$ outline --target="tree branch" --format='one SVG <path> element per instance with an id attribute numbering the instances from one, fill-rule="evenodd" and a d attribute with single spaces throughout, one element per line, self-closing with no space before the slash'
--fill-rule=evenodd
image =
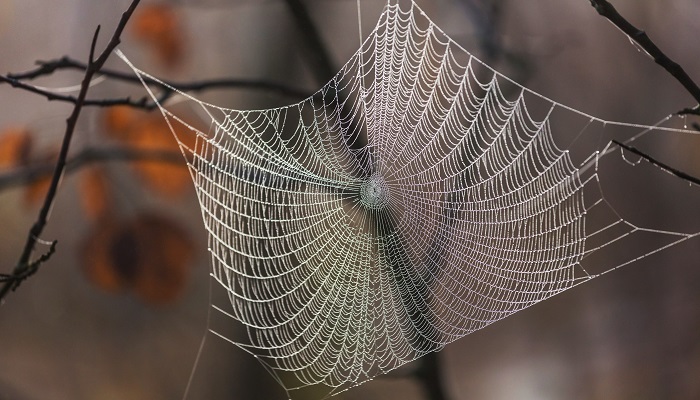
<path id="1" fill-rule="evenodd" d="M 309 92 L 286 85 L 262 80 L 221 78 L 192 82 L 186 82 L 164 81 L 165 84 L 185 92 L 199 92 L 204 90 L 233 88 L 264 91 L 298 100 L 309 98 Z M 35 79 L 39 77 L 50 75 L 60 70 L 75 70 L 85 72 L 89 65 L 65 56 L 55 60 L 37 62 L 39 66 L 32 70 L 21 73 L 11 73 L 6 76 L 0 75 L 0 82 L 7 83 L 14 87 L 40 95 L 51 101 L 55 100 L 76 104 L 77 98 L 73 96 L 56 93 L 27 84 L 22 81 Z M 118 105 L 124 105 L 136 108 L 150 110 L 158 107 L 155 103 L 148 101 L 147 97 L 136 100 L 127 97 L 115 99 L 84 100 L 83 106 L 108 107 Z M 109 79 L 134 84 L 141 86 L 141 81 L 134 75 L 108 69 L 100 69 L 99 74 Z M 157 86 L 163 91 L 158 101 L 163 102 L 170 98 L 174 93 L 170 88 L 152 79 L 143 78 L 147 84 Z"/>
<path id="2" fill-rule="evenodd" d="M 36 261 L 30 263 L 24 270 L 19 273 L 7 274 L 0 274 L 0 282 L 4 282 L 13 285 L 15 289 L 25 280 L 31 276 L 38 271 L 38 267 L 44 262 L 48 261 L 55 251 L 56 246 L 58 242 L 55 240 L 50 243 L 48 251 L 40 256 Z"/>
<path id="3" fill-rule="evenodd" d="M 700 105 L 691 108 L 690 107 L 683 109 L 678 112 L 677 111 L 677 115 L 696 115 L 700 116 Z"/>
<path id="4" fill-rule="evenodd" d="M 48 221 L 50 211 L 52 208 L 58 187 L 64 172 L 72 138 L 93 76 L 101 69 L 113 51 L 120 42 L 120 37 L 128 21 L 141 0 L 133 0 L 130 6 L 123 14 L 108 44 L 99 56 L 95 60 L 95 48 L 100 29 L 99 24 L 92 39 L 87 67 L 82 81 L 80 90 L 72 112 L 66 121 L 66 128 L 62 144 L 51 182 L 42 207 L 39 212 L 37 219 L 29 231 L 25 245 L 18 261 L 9 279 L 3 285 L 0 289 L 0 301 L 4 298 L 9 291 L 17 289 L 23 280 L 22 276 L 32 269 L 38 269 L 39 265 L 48 260 L 49 256 L 42 257 L 36 262 L 31 262 L 30 259 L 34 249 Z"/>
<path id="5" fill-rule="evenodd" d="M 612 143 L 628 151 L 637 155 L 648 162 L 680 178 L 700 186 L 700 179 L 674 168 L 653 158 L 645 153 L 631 146 L 625 144 L 616 140 L 612 140 Z"/>
<path id="6" fill-rule="evenodd" d="M 0 82 L 4 82 L 9 84 L 13 87 L 37 94 L 44 97 L 50 101 L 60 101 L 74 104 L 78 104 L 78 98 L 74 96 L 55 93 L 35 86 L 24 83 L 17 79 L 11 77 L 11 75 L 5 76 L 0 75 Z M 117 99 L 102 99 L 96 100 L 84 99 L 81 106 L 88 106 L 107 107 L 119 105 L 124 105 L 136 108 L 145 109 L 149 110 L 155 108 L 155 104 L 149 102 L 147 96 L 135 101 L 128 97 Z"/>
<path id="7" fill-rule="evenodd" d="M 589 0 L 591 4 L 599 14 L 607 19 L 617 27 L 639 46 L 646 51 L 649 56 L 659 65 L 672 75 L 688 92 L 700 105 L 700 88 L 678 63 L 672 60 L 664 53 L 657 46 L 644 31 L 639 29 L 633 25 L 620 14 L 611 3 L 605 0 Z M 686 108 L 680 112 L 686 114 L 691 113 L 700 115 L 700 106 L 693 108 Z"/>

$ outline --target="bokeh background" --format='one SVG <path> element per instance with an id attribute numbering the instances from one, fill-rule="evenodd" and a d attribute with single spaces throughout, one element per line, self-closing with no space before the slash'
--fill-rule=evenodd
<path id="1" fill-rule="evenodd" d="M 0 306 L 0 399 L 182 399 L 203 338 L 204 342 L 188 395 L 189 399 L 283 399 L 286 395 L 254 359 L 207 331 L 210 298 L 218 296 L 209 279 L 206 238 L 196 200 L 184 168 L 174 163 L 101 161 L 79 168 L 65 178 L 42 240 L 59 239 L 57 254 Z M 451 344 L 438 357 L 449 399 L 700 399 L 700 240 L 694 239 L 564 293 Z M 559 102 L 604 119 L 650 124 L 694 103 L 686 91 L 583 0 L 426 0 L 417 2 L 436 23 L 465 48 L 519 82 Z M 185 82 L 224 77 L 256 79 L 289 85 L 310 93 L 320 86 L 305 39 L 284 0 L 144 0 L 123 36 L 122 50 L 141 68 L 157 76 Z M 34 68 L 34 62 L 68 56 L 85 61 L 95 26 L 103 25 L 98 48 L 105 44 L 128 1 L 60 0 L 0 0 L 0 72 L 19 72 Z M 606 196 L 630 220 L 651 227 L 688 232 L 700 231 L 700 190 L 652 167 L 611 166 L 605 182 Z M 0 84 L 0 179 L 52 159 L 61 140 L 70 106 Z M 700 4 L 694 0 L 622 0 L 613 2 L 623 15 L 648 32 L 663 50 L 700 81 Z M 131 110 L 87 108 L 83 111 L 73 145 L 73 155 L 96 148 L 111 155 L 119 149 L 176 151 L 175 144 L 156 116 Z M 45 181 L 0 186 L 0 273 L 12 270 L 44 194 Z M 305 0 L 306 5 L 336 68 L 343 64 L 359 46 L 356 0 Z M 644 143 L 648 152 L 680 169 L 700 177 L 700 140 L 687 135 L 656 134 Z M 413 365 L 391 377 L 378 379 L 337 396 L 341 399 L 426 399 L 419 382 L 407 375 Z M 199 93 L 202 99 L 231 108 L 259 108 L 286 104 L 298 99 L 269 92 L 228 89 Z M 118 82 L 97 82 L 89 93 L 91 98 L 142 97 L 142 88 Z M 80 81 L 81 73 L 66 70 L 32 83 L 69 92 Z M 385 2 L 379 0 L 361 0 L 362 34 L 370 32 Z M 114 56 L 107 67 L 127 71 L 125 65 Z M 693 126 L 693 118 L 675 123 Z"/>

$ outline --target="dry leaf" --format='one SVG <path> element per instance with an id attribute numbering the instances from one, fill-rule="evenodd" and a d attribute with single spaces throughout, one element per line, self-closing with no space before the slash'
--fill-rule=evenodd
<path id="1" fill-rule="evenodd" d="M 83 249 L 83 262 L 85 272 L 89 280 L 99 287 L 109 292 L 130 289 L 140 298 L 149 304 L 165 304 L 174 301 L 182 294 L 189 275 L 190 262 L 194 252 L 194 246 L 184 230 L 170 220 L 157 215 L 143 214 L 131 220 L 115 224 L 108 220 L 99 222 L 95 231 L 89 236 Z"/>
<path id="2" fill-rule="evenodd" d="M 171 164 L 161 161 L 145 161 L 134 163 L 133 167 L 148 188 L 170 197 L 184 193 L 190 186 L 190 176 L 184 162 L 180 165 Z M 158 116 L 145 121 L 137 126 L 134 130 L 134 143 L 137 148 L 144 150 L 169 150 L 173 152 L 179 152 L 179 147 L 166 122 Z"/>
<path id="3" fill-rule="evenodd" d="M 112 107 L 109 107 L 105 110 L 103 115 L 105 127 L 109 136 L 122 142 L 128 143 L 131 139 L 130 133 L 132 128 L 137 121 L 145 115 L 145 113 L 136 110 L 128 106 L 116 106 Z"/>
<path id="4" fill-rule="evenodd" d="M 169 197 L 183 194 L 187 189 L 191 187 L 189 170 L 184 167 L 184 159 L 182 166 L 153 161 L 149 162 L 140 162 L 135 164 L 134 167 L 138 172 L 140 176 L 150 189 Z"/>
<path id="5" fill-rule="evenodd" d="M 167 123 L 160 114 L 122 108 L 107 111 L 105 117 L 105 127 L 112 137 L 138 150 L 172 151 L 174 153 L 180 153 L 180 148 Z M 190 186 L 190 175 L 184 161 L 179 165 L 158 160 L 133 162 L 131 166 L 148 188 L 169 197 L 183 194 Z M 194 147 L 196 140 L 196 135 L 181 125 L 176 123 L 173 127 L 185 146 Z"/>
<path id="6" fill-rule="evenodd" d="M 131 25 L 132 31 L 136 38 L 150 45 L 158 58 L 159 62 L 168 67 L 173 67 L 180 63 L 183 58 L 183 50 L 182 25 L 173 7 L 167 4 L 158 4 L 146 5 L 139 10 L 134 17 Z"/>
<path id="7" fill-rule="evenodd" d="M 107 183 L 107 177 L 103 168 L 96 167 L 86 170 L 79 183 L 79 191 L 83 209 L 88 217 L 93 220 L 97 220 L 101 219 L 105 216 L 110 207 L 111 200 L 109 187 Z"/>
<path id="8" fill-rule="evenodd" d="M 94 231 L 89 234 L 82 250 L 82 259 L 83 269 L 89 281 L 107 292 L 116 292 L 125 289 L 129 284 L 129 271 L 137 266 L 131 264 L 120 255 L 124 253 L 131 254 L 128 246 L 128 238 L 123 237 L 123 229 L 112 220 L 106 219 L 96 224 Z M 119 264 L 129 266 L 120 269 Z"/>
<path id="9" fill-rule="evenodd" d="M 9 128 L 0 132 L 0 168 L 12 168 L 27 164 L 32 146 L 32 137 L 31 132 L 26 129 L 20 128 Z"/>

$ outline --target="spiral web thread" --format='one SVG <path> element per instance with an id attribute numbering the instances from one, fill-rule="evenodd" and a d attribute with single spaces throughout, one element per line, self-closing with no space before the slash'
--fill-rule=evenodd
<path id="1" fill-rule="evenodd" d="M 414 3 L 405 9 L 390 2 L 361 48 L 327 85 L 305 101 L 276 109 L 241 111 L 218 107 L 180 93 L 207 113 L 213 126 L 209 132 L 198 131 L 161 106 L 168 123 L 185 125 L 197 140 L 193 148 L 175 134 L 189 163 L 209 239 L 213 277 L 227 292 L 232 307 L 213 307 L 246 332 L 239 338 L 222 337 L 258 358 L 288 391 L 319 384 L 327 386 L 329 396 L 382 374 L 532 305 L 597 276 L 698 235 L 642 229 L 621 218 L 601 195 L 597 163 L 614 150 L 609 145 L 575 166 L 568 152 L 555 145 L 552 126 L 555 112 L 584 119 L 578 128 L 564 127 L 576 142 L 583 132 L 612 125 L 647 132 L 644 126 L 610 123 L 563 106 L 518 85 L 482 63 L 440 31 Z M 663 244 L 625 257 L 611 265 L 589 265 L 589 256 L 644 231 L 668 238 Z M 131 66 L 141 76 L 153 77 Z"/>

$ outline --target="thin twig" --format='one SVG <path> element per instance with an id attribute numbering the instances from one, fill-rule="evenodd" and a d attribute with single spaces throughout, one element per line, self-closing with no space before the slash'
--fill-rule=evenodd
<path id="1" fill-rule="evenodd" d="M 49 250 L 43 254 L 36 260 L 28 265 L 25 269 L 18 273 L 9 274 L 0 274 L 0 281 L 10 286 L 10 290 L 14 290 L 25 280 L 37 272 L 40 265 L 45 262 L 48 261 L 55 251 L 58 241 L 54 239 L 50 244 Z"/>
<path id="2" fill-rule="evenodd" d="M 657 160 L 645 153 L 631 146 L 625 144 L 616 140 L 611 141 L 618 146 L 630 152 L 635 154 L 650 163 L 680 178 L 700 186 L 700 179 L 684 172 L 674 168 L 664 163 Z"/>
<path id="3" fill-rule="evenodd" d="M 599 14 L 607 19 L 623 32 L 646 52 L 655 62 L 661 66 L 675 78 L 699 104 L 700 102 L 700 88 L 678 63 L 672 60 L 663 52 L 659 48 L 649 37 L 644 31 L 639 29 L 633 25 L 618 12 L 612 4 L 605 0 L 589 0 L 591 4 Z M 687 114 L 689 110 L 694 110 L 693 114 L 698 113 L 699 107 L 692 108 L 687 108 L 683 110 Z"/>
<path id="4" fill-rule="evenodd" d="M 95 58 L 95 48 L 100 29 L 99 24 L 96 30 L 91 43 L 88 62 L 75 105 L 72 112 L 66 121 L 66 128 L 62 144 L 52 179 L 42 207 L 37 219 L 29 231 L 25 245 L 18 261 L 12 273 L 13 276 L 20 276 L 31 268 L 38 268 L 40 264 L 46 261 L 48 257 L 39 259 L 39 264 L 30 262 L 31 255 L 48 221 L 49 215 L 52 208 L 59 184 L 63 175 L 72 138 L 93 76 L 100 70 L 119 43 L 121 35 L 128 21 L 141 0 L 133 0 L 130 6 L 123 14 L 109 42 L 99 57 Z M 4 298 L 10 290 L 15 290 L 17 286 L 16 281 L 6 281 L 0 289 L 0 301 Z"/>
<path id="5" fill-rule="evenodd" d="M 677 115 L 696 115 L 700 116 L 700 105 L 698 105 L 698 106 L 690 108 L 691 107 L 685 108 L 683 109 L 678 112 L 677 111 Z"/>
<path id="6" fill-rule="evenodd" d="M 298 88 L 263 80 L 223 78 L 191 82 L 164 81 L 166 86 L 150 78 L 143 78 L 147 84 L 161 87 L 162 93 L 158 101 L 162 103 L 174 94 L 168 86 L 173 87 L 184 92 L 200 92 L 205 90 L 230 88 L 262 91 L 299 100 L 309 98 L 309 92 Z M 0 82 L 7 83 L 14 87 L 40 95 L 50 100 L 69 102 L 75 104 L 78 99 L 74 96 L 66 95 L 52 92 L 23 82 L 52 74 L 59 70 L 75 70 L 85 72 L 88 64 L 67 57 L 63 57 L 58 59 L 49 61 L 38 61 L 39 66 L 32 70 L 21 73 L 11 73 L 6 76 L 0 75 Z M 157 108 L 156 103 L 148 101 L 147 97 L 136 100 L 127 97 L 115 99 L 84 100 L 83 106 L 108 107 L 118 105 L 124 105 L 136 108 L 149 110 Z M 100 69 L 99 75 L 112 80 L 141 85 L 141 82 L 137 76 L 109 69 Z"/>
<path id="7" fill-rule="evenodd" d="M 65 176 L 77 171 L 81 168 L 93 163 L 117 161 L 133 162 L 142 161 L 154 161 L 181 166 L 186 166 L 181 153 L 177 151 L 165 150 L 143 150 L 126 147 L 120 147 L 116 148 L 86 148 L 66 161 Z M 42 164 L 34 164 L 6 173 L 0 175 L 0 191 L 34 182 L 40 179 L 50 176 L 55 169 L 55 165 L 48 163 Z"/>
<path id="8" fill-rule="evenodd" d="M 0 82 L 4 82 L 9 84 L 13 87 L 37 94 L 44 97 L 50 101 L 60 101 L 74 104 L 78 104 L 78 98 L 74 96 L 55 93 L 23 82 L 10 76 L 4 76 L 0 75 Z M 82 101 L 82 106 L 87 106 L 108 107 L 120 105 L 130 106 L 136 108 L 149 110 L 154 108 L 155 104 L 149 102 L 147 96 L 135 101 L 126 96 L 126 98 L 110 99 L 102 99 L 96 100 L 86 99 Z"/>

